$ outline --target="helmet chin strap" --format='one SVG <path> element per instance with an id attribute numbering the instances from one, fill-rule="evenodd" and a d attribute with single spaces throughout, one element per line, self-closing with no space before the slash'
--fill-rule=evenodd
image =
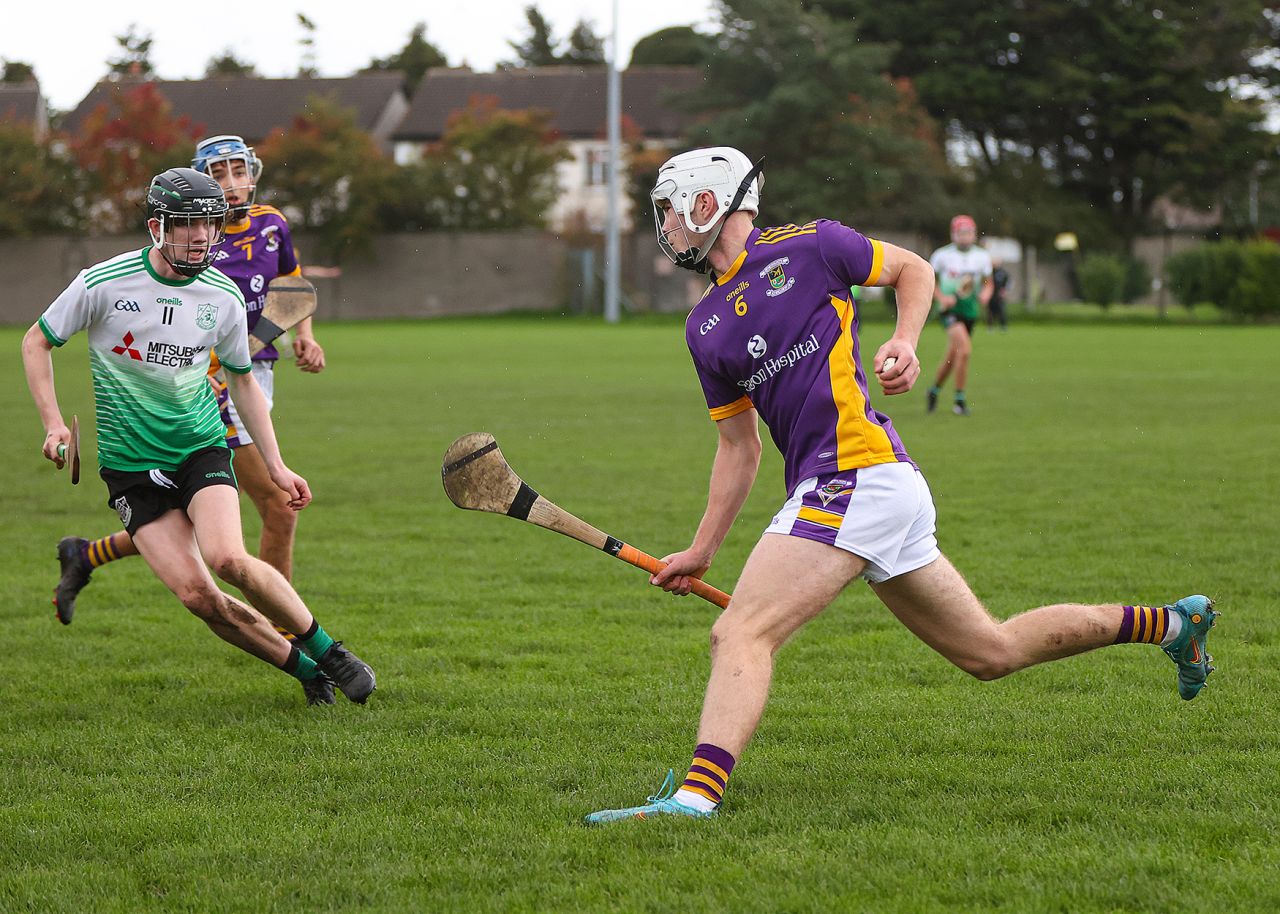
<path id="1" fill-rule="evenodd" d="M 677 254 L 675 262 L 677 266 L 705 275 L 712 270 L 706 258 L 716 241 L 727 219 L 738 210 L 752 182 L 761 171 L 764 158 L 763 155 L 754 165 L 741 182 L 726 212 L 711 230 L 704 247 L 690 247 L 687 251 Z"/>

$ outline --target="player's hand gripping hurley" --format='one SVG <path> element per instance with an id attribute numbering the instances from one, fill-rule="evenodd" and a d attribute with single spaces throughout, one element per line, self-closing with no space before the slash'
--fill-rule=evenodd
<path id="1" fill-rule="evenodd" d="M 80 440 L 78 416 L 73 416 L 70 428 L 70 434 L 68 442 L 59 444 L 57 448 L 57 457 L 63 462 L 56 464 L 59 469 L 65 464 L 70 463 L 71 483 L 77 485 L 80 478 Z"/>
<path id="2" fill-rule="evenodd" d="M 444 489 L 452 502 L 460 508 L 508 515 L 557 532 L 604 551 L 654 575 L 666 566 L 661 561 L 595 528 L 542 497 L 516 474 L 506 462 L 493 436 L 487 433 L 472 433 L 459 438 L 446 450 L 442 472 Z M 731 596 L 698 579 L 692 579 L 692 593 L 722 608 L 727 607 Z"/>

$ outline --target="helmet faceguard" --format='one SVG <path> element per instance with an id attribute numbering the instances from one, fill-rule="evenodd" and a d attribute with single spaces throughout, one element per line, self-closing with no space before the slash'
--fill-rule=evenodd
<path id="1" fill-rule="evenodd" d="M 199 275 L 211 265 L 212 249 L 223 237 L 228 209 L 221 187 L 210 177 L 188 168 L 174 168 L 156 176 L 148 189 L 146 204 L 148 220 L 156 219 L 158 228 L 149 227 L 153 241 L 163 258 L 177 274 L 188 277 Z"/>
<path id="2" fill-rule="evenodd" d="M 694 150 L 672 157 L 659 170 L 658 179 L 651 193 L 658 244 L 670 260 L 678 266 L 700 273 L 708 273 L 710 266 L 706 259 L 729 215 L 739 210 L 758 213 L 760 192 L 764 180 L 761 173 L 762 158 L 753 165 L 743 153 L 731 147 L 714 147 Z M 694 222 L 693 207 L 703 192 L 712 194 L 717 206 L 704 223 Z M 664 201 L 680 216 L 678 228 L 664 233 Z M 676 252 L 668 235 L 681 234 L 687 250 Z M 700 246 L 694 246 L 688 231 L 709 235 Z"/>
<path id="3" fill-rule="evenodd" d="M 247 146 L 242 137 L 235 135 L 222 135 L 207 138 L 198 142 L 192 162 L 192 169 L 214 177 L 214 166 L 225 162 L 227 178 L 220 175 L 217 179 L 226 192 L 237 191 L 242 200 L 230 206 L 230 218 L 235 221 L 242 221 L 253 204 L 256 196 L 256 186 L 262 171 L 262 163 L 252 147 Z M 243 177 L 236 177 L 235 163 L 243 163 Z"/>

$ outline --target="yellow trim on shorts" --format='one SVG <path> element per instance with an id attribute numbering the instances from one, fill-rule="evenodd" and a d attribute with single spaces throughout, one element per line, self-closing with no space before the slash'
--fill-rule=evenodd
<path id="1" fill-rule="evenodd" d="M 809 506 L 803 506 L 798 513 L 798 518 L 807 521 L 836 529 L 840 528 L 844 518 L 840 515 Z"/>

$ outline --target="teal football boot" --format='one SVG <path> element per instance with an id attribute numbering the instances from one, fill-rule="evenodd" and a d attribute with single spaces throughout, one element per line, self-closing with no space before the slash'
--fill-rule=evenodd
<path id="1" fill-rule="evenodd" d="M 1203 687 L 1209 674 L 1215 670 L 1212 664 L 1213 658 L 1207 653 L 1206 644 L 1208 632 L 1215 623 L 1219 613 L 1213 610 L 1214 602 L 1204 595 L 1194 595 L 1183 598 L 1166 608 L 1182 616 L 1183 626 L 1178 636 L 1169 646 L 1162 648 L 1178 667 L 1177 684 L 1181 698 L 1188 701 L 1194 699 Z"/>
<path id="2" fill-rule="evenodd" d="M 646 819 L 654 816 L 668 815 L 702 819 L 715 817 L 715 810 L 703 811 L 686 805 L 674 799 L 677 786 L 673 769 L 669 771 L 657 794 L 649 797 L 645 805 L 621 809 L 597 811 L 584 817 L 587 824 L 601 824 L 628 819 Z"/>

